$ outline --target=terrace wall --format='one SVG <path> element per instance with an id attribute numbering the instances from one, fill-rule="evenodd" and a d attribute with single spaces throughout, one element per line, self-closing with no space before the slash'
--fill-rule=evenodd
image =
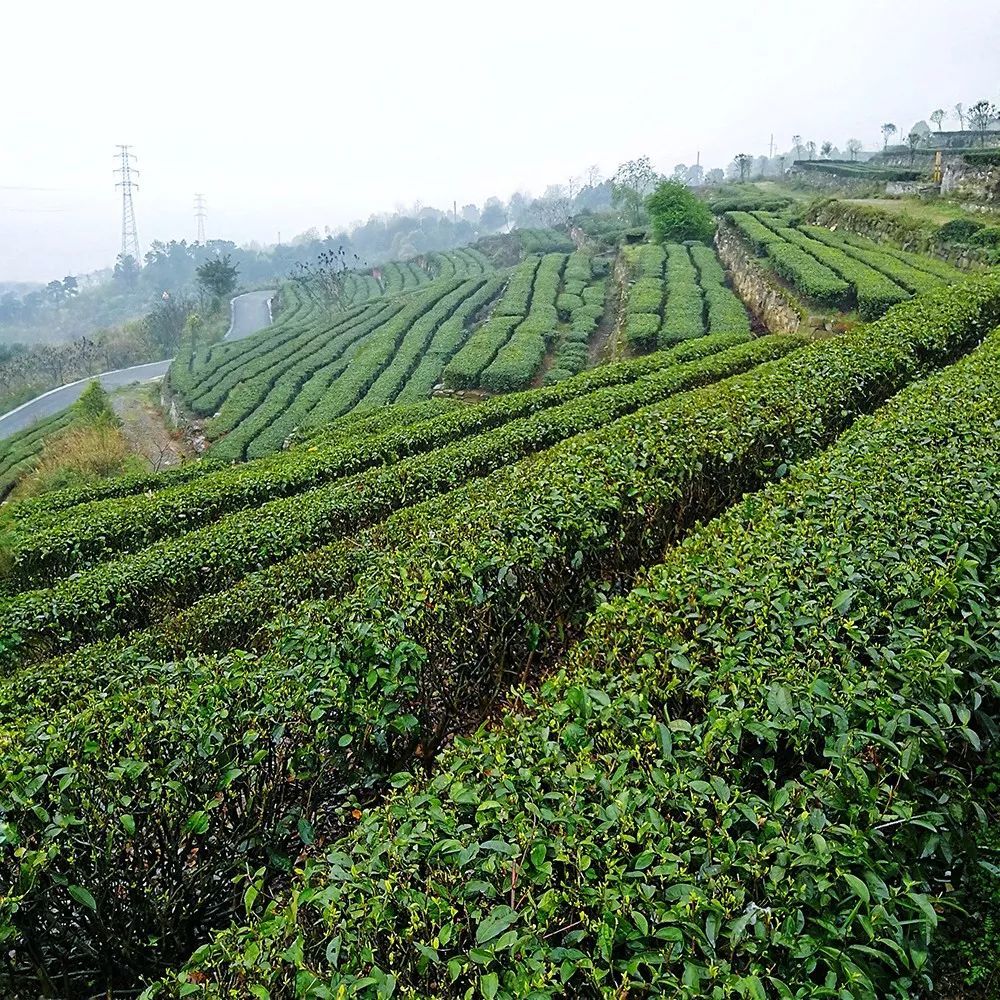
<path id="1" fill-rule="evenodd" d="M 801 307 L 783 287 L 758 263 L 730 226 L 721 220 L 716 234 L 716 247 L 723 266 L 729 271 L 734 289 L 751 313 L 758 318 L 768 330 L 774 333 L 795 333 L 806 326 L 806 317 Z"/>

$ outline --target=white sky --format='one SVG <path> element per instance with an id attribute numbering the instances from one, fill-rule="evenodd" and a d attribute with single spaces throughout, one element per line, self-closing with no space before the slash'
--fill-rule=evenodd
<path id="1" fill-rule="evenodd" d="M 441 208 L 563 181 L 594 163 L 610 174 L 621 160 L 648 153 L 664 172 L 678 162 L 725 166 L 735 152 L 766 153 L 771 131 L 780 150 L 790 148 L 792 133 L 841 145 L 853 135 L 875 148 L 881 123 L 891 119 L 902 131 L 937 107 L 1000 98 L 1000 5 L 994 0 L 760 0 L 714 0 L 683 4 L 661 0 L 536 0 L 345 3 L 173 0 L 169 3 L 45 0 L 26 3 L 3 3 L 0 81 L 0 280 L 43 280 L 112 264 L 120 242 L 120 201 L 111 171 L 115 143 L 134 143 L 141 175 L 136 204 L 140 240 L 194 237 L 193 192 L 207 193 L 209 237 L 272 242 L 313 226 L 338 225 L 418 200 Z"/>

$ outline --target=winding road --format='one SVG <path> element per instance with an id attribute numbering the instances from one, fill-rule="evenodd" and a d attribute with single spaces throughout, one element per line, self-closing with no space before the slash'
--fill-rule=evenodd
<path id="1" fill-rule="evenodd" d="M 165 375 L 173 358 L 102 373 L 72 382 L 42 394 L 1 416 L 0 421 L 0 440 L 28 427 L 39 420 L 57 413 L 77 400 L 92 380 L 97 379 L 105 389 L 116 389 L 138 382 L 152 381 Z M 231 300 L 231 324 L 223 340 L 232 341 L 240 340 L 270 325 L 271 313 L 269 301 L 275 293 L 269 290 L 244 293 Z"/>

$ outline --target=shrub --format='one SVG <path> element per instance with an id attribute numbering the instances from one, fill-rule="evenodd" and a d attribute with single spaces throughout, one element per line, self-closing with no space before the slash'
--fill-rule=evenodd
<path id="1" fill-rule="evenodd" d="M 634 351 L 643 352 L 651 350 L 656 346 L 657 333 L 660 327 L 661 320 L 660 315 L 640 313 L 633 313 L 628 315 L 625 325 L 625 337 L 628 344 Z"/>
<path id="2" fill-rule="evenodd" d="M 685 184 L 668 181 L 659 185 L 646 201 L 655 240 L 662 243 L 681 243 L 687 240 L 712 241 L 715 231 L 715 219 L 705 203 L 698 199 Z"/>
<path id="3" fill-rule="evenodd" d="M 944 243 L 968 243 L 984 227 L 983 223 L 974 220 L 964 219 L 955 219 L 946 223 L 937 230 L 937 238 Z"/>

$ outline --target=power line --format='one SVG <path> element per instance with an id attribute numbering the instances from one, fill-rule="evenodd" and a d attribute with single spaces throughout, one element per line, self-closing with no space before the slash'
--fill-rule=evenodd
<path id="1" fill-rule="evenodd" d="M 203 245 L 206 241 L 205 224 L 207 217 L 207 207 L 205 203 L 205 195 L 197 192 L 194 196 L 194 205 L 195 217 L 197 221 L 197 242 Z"/>
<path id="2" fill-rule="evenodd" d="M 121 254 L 123 259 L 129 256 L 133 258 L 137 266 L 141 266 L 141 259 L 132 194 L 133 190 L 138 190 L 140 185 L 132 178 L 140 172 L 132 165 L 136 155 L 130 151 L 131 146 L 119 144 L 115 155 L 121 165 L 113 172 L 122 178 L 116 184 L 116 189 L 122 189 L 122 237 Z"/>

